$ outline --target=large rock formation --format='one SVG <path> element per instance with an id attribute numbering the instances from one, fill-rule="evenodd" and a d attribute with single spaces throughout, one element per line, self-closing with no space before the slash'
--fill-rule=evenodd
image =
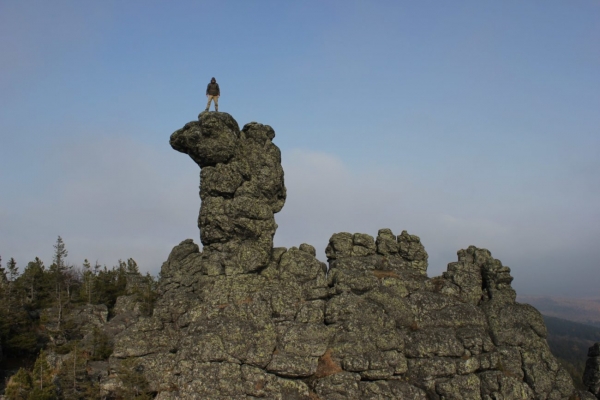
<path id="1" fill-rule="evenodd" d="M 271 247 L 276 227 L 273 215 L 282 208 L 285 196 L 279 150 L 271 141 L 275 135 L 271 127 L 251 122 L 240 131 L 234 119 L 226 113 L 201 113 L 198 122 L 191 122 L 170 137 L 173 148 L 189 155 L 202 168 L 200 194 L 202 201 L 199 222 L 203 250 L 189 238 L 175 247 L 161 269 L 160 294 L 151 317 L 144 317 L 117 336 L 109 374 L 102 383 L 107 392 L 124 384 L 122 364 L 142 374 L 157 399 L 411 399 L 593 399 L 592 394 L 575 391 L 570 377 L 551 355 L 546 340 L 546 328 L 539 312 L 529 305 L 516 303 L 510 270 L 486 250 L 473 247 L 458 252 L 458 258 L 441 277 L 427 278 L 427 254 L 418 237 L 404 232 L 397 236 L 389 229 L 381 229 L 375 238 L 367 234 L 334 233 L 326 250 L 329 266 L 316 259 L 314 247 L 305 244 L 287 249 Z"/>
<path id="2" fill-rule="evenodd" d="M 250 122 L 240 131 L 237 122 L 227 113 L 204 113 L 199 116 L 199 121 L 186 124 L 183 128 L 172 134 L 170 144 L 176 150 L 187 154 L 201 167 L 200 184 L 201 209 L 198 220 L 203 248 L 203 269 L 208 275 L 248 273 L 264 267 L 269 261 L 273 244 L 273 238 L 277 226 L 273 216 L 283 208 L 286 197 L 280 151 L 271 141 L 276 135 L 270 126 Z"/>

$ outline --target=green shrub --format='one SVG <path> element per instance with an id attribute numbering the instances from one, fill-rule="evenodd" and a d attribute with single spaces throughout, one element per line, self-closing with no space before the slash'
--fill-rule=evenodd
<path id="1" fill-rule="evenodd" d="M 105 360 L 109 358 L 113 351 L 113 344 L 108 335 L 104 332 L 97 328 L 94 328 L 92 336 L 92 346 L 93 344 L 92 353 L 90 359 L 94 361 Z"/>
<path id="2" fill-rule="evenodd" d="M 27 400 L 29 394 L 32 389 L 33 383 L 32 378 L 30 374 L 26 369 L 20 368 L 18 372 L 10 378 L 8 382 L 6 387 L 5 394 L 7 400 Z"/>

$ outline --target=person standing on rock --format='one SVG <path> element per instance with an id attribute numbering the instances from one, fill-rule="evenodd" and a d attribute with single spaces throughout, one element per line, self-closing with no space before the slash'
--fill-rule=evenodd
<path id="1" fill-rule="evenodd" d="M 220 90 L 219 86 L 214 77 L 212 77 L 211 82 L 207 85 L 206 94 L 208 101 L 205 111 L 209 111 L 211 101 L 214 101 L 215 111 L 219 112 L 218 111 L 218 99 L 220 96 Z"/>

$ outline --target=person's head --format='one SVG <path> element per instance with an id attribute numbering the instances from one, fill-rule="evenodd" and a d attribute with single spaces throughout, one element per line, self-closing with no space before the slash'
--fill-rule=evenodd
<path id="1" fill-rule="evenodd" d="M 213 76 L 211 79 L 211 83 L 216 83 L 216 80 Z"/>

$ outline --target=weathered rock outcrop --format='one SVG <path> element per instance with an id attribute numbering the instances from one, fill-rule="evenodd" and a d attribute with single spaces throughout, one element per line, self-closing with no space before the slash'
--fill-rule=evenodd
<path id="1" fill-rule="evenodd" d="M 204 247 L 202 255 L 204 272 L 210 275 L 247 273 L 265 267 L 270 258 L 276 227 L 274 216 L 283 207 L 286 197 L 280 151 L 271 141 L 276 134 L 270 126 L 250 122 L 240 131 L 237 123 L 228 113 L 211 113 L 205 112 L 199 115 L 199 121 L 186 124 L 183 128 L 172 134 L 170 144 L 176 150 L 187 154 L 201 167 L 200 186 L 201 207 L 198 222 L 201 234 L 201 241 Z"/>
<path id="2" fill-rule="evenodd" d="M 202 168 L 200 193 L 202 201 L 199 222 L 203 250 L 189 238 L 175 247 L 161 269 L 160 294 L 151 317 L 144 317 L 117 335 L 110 363 L 111 374 L 103 380 L 107 392 L 119 386 L 119 364 L 126 362 L 144 376 L 157 399 L 413 399 L 593 399 L 590 393 L 576 392 L 569 376 L 549 352 L 543 318 L 532 306 L 516 303 L 510 270 L 486 250 L 473 247 L 458 252 L 458 261 L 451 263 L 441 277 L 427 278 L 427 254 L 418 237 L 404 232 L 397 236 L 389 229 L 380 229 L 376 238 L 367 234 L 334 233 L 326 250 L 329 266 L 317 260 L 313 246 L 305 244 L 287 249 L 271 247 L 276 226 L 273 216 L 283 205 L 285 195 L 279 150 L 271 141 L 275 134 L 270 127 L 251 122 L 240 131 L 232 117 L 223 113 L 204 113 L 171 136 L 172 147 L 188 154 Z"/>
<path id="3" fill-rule="evenodd" d="M 600 343 L 596 343 L 591 347 L 589 348 L 588 355 L 588 359 L 586 363 L 586 366 L 583 377 L 584 385 L 589 388 L 587 389 L 596 396 L 596 398 L 600 399 Z"/>

